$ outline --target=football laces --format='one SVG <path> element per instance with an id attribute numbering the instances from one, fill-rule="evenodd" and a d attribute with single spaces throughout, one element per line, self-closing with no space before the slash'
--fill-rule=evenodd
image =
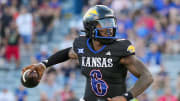
<path id="1" fill-rule="evenodd" d="M 23 81 L 26 82 L 25 76 L 27 72 L 32 71 L 29 69 L 24 72 L 22 78 L 23 76 Z"/>

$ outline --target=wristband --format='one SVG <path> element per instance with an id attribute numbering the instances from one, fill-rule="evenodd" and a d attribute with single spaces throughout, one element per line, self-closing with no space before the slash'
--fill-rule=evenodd
<path id="1" fill-rule="evenodd" d="M 122 95 L 123 96 L 128 100 L 126 101 L 129 101 L 134 98 L 133 97 L 133 96 L 131 92 L 127 92 Z"/>

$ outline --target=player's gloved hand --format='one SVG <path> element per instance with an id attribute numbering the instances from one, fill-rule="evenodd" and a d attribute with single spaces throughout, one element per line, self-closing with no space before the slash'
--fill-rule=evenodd
<path id="1" fill-rule="evenodd" d="M 127 101 L 127 99 L 123 96 L 118 96 L 111 98 L 107 98 L 108 101 Z"/>
<path id="2" fill-rule="evenodd" d="M 33 64 L 26 67 L 22 69 L 22 74 L 27 70 L 31 69 L 30 70 L 31 72 L 36 71 L 38 74 L 38 80 L 40 81 L 46 68 L 46 66 L 44 64 L 40 63 L 38 64 Z"/>

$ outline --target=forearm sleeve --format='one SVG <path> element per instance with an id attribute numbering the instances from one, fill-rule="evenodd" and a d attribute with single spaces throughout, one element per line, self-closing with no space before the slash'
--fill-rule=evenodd
<path id="1" fill-rule="evenodd" d="M 73 47 L 70 47 L 59 51 L 51 56 L 46 60 L 42 61 L 42 62 L 46 67 L 46 68 L 53 65 L 63 62 L 69 59 L 69 54 L 68 56 L 70 49 Z"/>

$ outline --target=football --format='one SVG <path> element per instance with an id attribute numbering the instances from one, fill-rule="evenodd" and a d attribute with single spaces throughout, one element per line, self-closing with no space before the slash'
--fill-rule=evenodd
<path id="1" fill-rule="evenodd" d="M 35 71 L 31 72 L 31 70 L 26 70 L 21 76 L 21 82 L 23 86 L 28 88 L 32 88 L 36 87 L 39 83 L 39 79 L 38 81 L 39 76 L 37 72 Z"/>

